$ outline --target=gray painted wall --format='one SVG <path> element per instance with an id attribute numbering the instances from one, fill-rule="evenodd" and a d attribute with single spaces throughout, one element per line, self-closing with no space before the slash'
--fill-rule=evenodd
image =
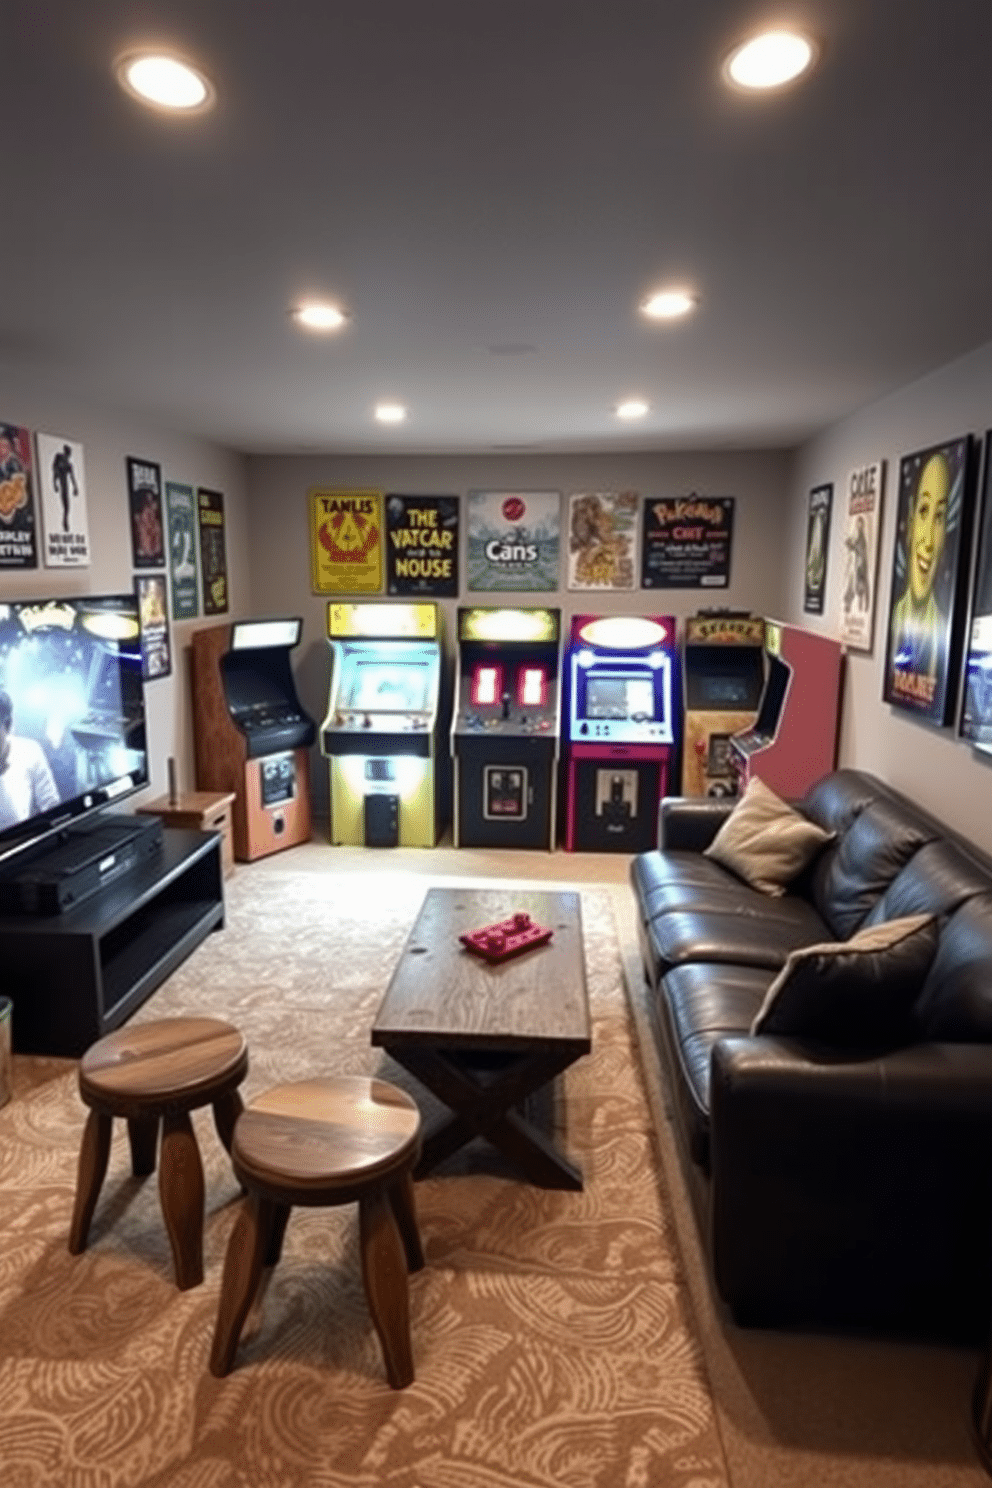
<path id="1" fill-rule="evenodd" d="M 879 458 L 887 463 L 881 539 L 874 651 L 869 656 L 851 652 L 848 657 L 840 752 L 841 763 L 873 770 L 988 851 L 992 851 L 992 760 L 957 739 L 954 728 L 936 729 L 882 702 L 886 620 L 889 610 L 900 457 L 968 433 L 982 437 L 992 423 L 992 348 L 992 343 L 846 419 L 797 453 L 793 468 L 785 601 L 788 619 L 828 634 L 838 633 L 843 573 L 843 526 L 836 507 L 851 469 Z M 821 618 L 802 614 L 807 501 L 810 487 L 833 480 L 836 500 L 830 541 L 825 612 Z"/>
<path id="2" fill-rule="evenodd" d="M 729 495 L 737 497 L 730 590 L 640 591 L 615 595 L 559 591 L 511 596 L 511 604 L 558 605 L 566 627 L 572 613 L 674 614 L 678 620 L 704 606 L 725 605 L 773 614 L 784 600 L 782 553 L 768 535 L 780 533 L 789 515 L 788 457 L 779 452 L 739 453 L 542 456 L 251 457 L 248 462 L 249 517 L 252 534 L 252 592 L 257 615 L 298 614 L 304 618 L 304 636 L 293 663 L 303 707 L 320 723 L 326 711 L 330 680 L 330 654 L 326 638 L 327 598 L 311 591 L 308 491 L 317 487 L 366 488 L 404 494 L 464 494 L 473 489 L 571 492 L 637 490 L 642 496 Z M 465 504 L 463 500 L 460 565 L 462 592 L 458 600 L 441 601 L 449 653 L 458 603 L 497 603 L 500 596 L 465 592 Z M 328 792 L 327 764 L 315 749 L 312 776 L 315 812 L 326 813 Z M 560 569 L 565 580 L 564 548 Z"/>

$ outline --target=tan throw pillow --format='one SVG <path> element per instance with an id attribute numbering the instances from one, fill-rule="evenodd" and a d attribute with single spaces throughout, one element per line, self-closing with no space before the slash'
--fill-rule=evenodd
<path id="1" fill-rule="evenodd" d="M 805 1037 L 834 1046 L 863 1049 L 893 1047 L 911 1040 L 915 1033 L 912 1014 L 938 945 L 938 921 L 933 915 L 921 914 L 875 925 L 852 936 L 848 941 L 817 944 L 793 951 L 769 988 L 750 1032 Z"/>
<path id="2" fill-rule="evenodd" d="M 770 896 L 782 897 L 787 886 L 835 835 L 810 821 L 783 801 L 757 777 L 753 777 L 744 793 L 704 853 L 758 890 Z"/>

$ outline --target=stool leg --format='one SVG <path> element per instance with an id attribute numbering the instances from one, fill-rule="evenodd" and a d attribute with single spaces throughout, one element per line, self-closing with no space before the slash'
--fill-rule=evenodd
<path id="1" fill-rule="evenodd" d="M 359 1198 L 359 1211 L 362 1269 L 369 1310 L 381 1344 L 388 1381 L 395 1390 L 410 1384 L 414 1377 L 409 1324 L 409 1302 L 406 1257 L 390 1200 L 382 1189 L 376 1189 Z"/>
<path id="2" fill-rule="evenodd" d="M 239 1092 L 235 1089 L 221 1097 L 213 1103 L 213 1111 L 215 1126 L 220 1140 L 226 1151 L 231 1152 L 235 1124 L 244 1107 Z"/>
<path id="3" fill-rule="evenodd" d="M 274 1267 L 280 1259 L 285 1232 L 291 1210 L 291 1205 L 280 1205 L 273 1203 L 273 1215 L 264 1260 L 265 1266 Z"/>
<path id="4" fill-rule="evenodd" d="M 263 1267 L 271 1242 L 274 1227 L 278 1228 L 279 1211 L 286 1209 L 281 1226 L 283 1231 L 290 1206 L 279 1206 L 251 1192 L 243 1205 L 233 1228 L 227 1250 L 209 1367 L 213 1375 L 224 1378 L 233 1366 L 241 1332 L 258 1289 Z"/>
<path id="5" fill-rule="evenodd" d="M 189 1114 L 183 1111 L 170 1113 L 164 1116 L 159 1179 L 160 1196 L 163 1214 L 172 1249 L 177 1285 L 180 1290 L 186 1290 L 201 1283 L 203 1279 L 202 1242 L 205 1196 L 203 1168 Z"/>
<path id="6" fill-rule="evenodd" d="M 89 1230 L 102 1184 L 106 1174 L 109 1158 L 112 1124 L 110 1116 L 91 1108 L 86 1121 L 78 1161 L 76 1190 L 68 1244 L 69 1254 L 79 1255 L 86 1247 Z"/>
<path id="7" fill-rule="evenodd" d="M 405 1250 L 409 1272 L 416 1272 L 424 1267 L 425 1261 L 417 1221 L 412 1172 L 408 1169 L 389 1189 L 389 1197 Z"/>
<path id="8" fill-rule="evenodd" d="M 132 1172 L 135 1177 L 146 1176 L 155 1171 L 159 1124 L 157 1116 L 148 1118 L 130 1118 L 127 1122 L 132 1158 Z"/>

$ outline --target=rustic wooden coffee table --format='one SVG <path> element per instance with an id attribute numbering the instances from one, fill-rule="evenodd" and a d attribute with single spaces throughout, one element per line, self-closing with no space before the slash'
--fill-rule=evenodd
<path id="1" fill-rule="evenodd" d="M 524 892 L 437 888 L 428 892 L 372 1026 L 371 1041 L 417 1077 L 450 1110 L 424 1135 L 422 1155 L 414 1175 L 420 1178 L 473 1138 L 482 1136 L 508 1156 L 532 1183 L 547 1188 L 582 1189 L 582 1173 L 520 1109 L 521 1105 L 591 1048 L 579 894 L 572 892 Z M 536 923 L 553 929 L 552 941 L 494 966 L 461 946 L 458 935 L 507 918 L 518 911 L 527 912 Z"/>

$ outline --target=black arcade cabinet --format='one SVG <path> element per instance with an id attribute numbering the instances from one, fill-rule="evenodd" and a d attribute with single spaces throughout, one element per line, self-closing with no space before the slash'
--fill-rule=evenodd
<path id="1" fill-rule="evenodd" d="M 559 609 L 461 608 L 457 611 L 459 652 L 456 700 L 452 725 L 452 752 L 454 763 L 454 841 L 456 846 L 537 848 L 552 849 L 555 838 L 556 776 L 559 738 L 560 613 Z"/>
<path id="2" fill-rule="evenodd" d="M 675 621 L 672 617 L 588 616 L 573 616 L 566 662 L 567 687 L 565 847 L 569 850 L 639 852 L 656 846 L 659 799 L 667 792 L 675 751 Z"/>
<path id="3" fill-rule="evenodd" d="M 232 814 L 235 858 L 245 862 L 309 840 L 311 827 L 308 750 L 316 738 L 316 726 L 299 703 L 290 663 L 290 651 L 300 643 L 302 620 L 295 618 L 240 622 L 195 632 L 192 637 L 194 735 L 198 789 L 235 793 Z"/>

